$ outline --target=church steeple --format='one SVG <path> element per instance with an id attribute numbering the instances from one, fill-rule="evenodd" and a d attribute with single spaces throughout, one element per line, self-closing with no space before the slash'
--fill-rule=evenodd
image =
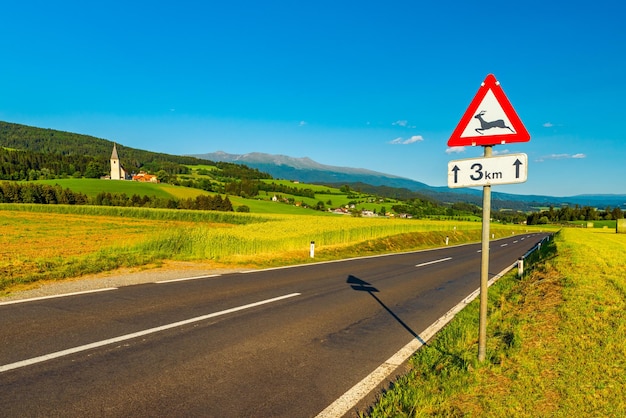
<path id="1" fill-rule="evenodd" d="M 112 160 L 114 159 L 119 161 L 118 152 L 117 154 L 116 144 L 114 143 L 113 149 L 111 157 L 111 161 Z"/>
<path id="2" fill-rule="evenodd" d="M 110 176 L 111 180 L 125 180 L 125 174 L 124 170 L 121 166 L 115 143 L 114 144 L 113 149 L 110 160 L 111 166 Z"/>

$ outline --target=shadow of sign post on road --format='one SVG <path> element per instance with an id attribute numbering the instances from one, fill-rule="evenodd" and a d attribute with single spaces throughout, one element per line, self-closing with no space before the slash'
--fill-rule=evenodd
<path id="1" fill-rule="evenodd" d="M 390 309 L 375 295 L 380 291 L 369 283 L 352 275 L 349 275 L 346 282 L 351 285 L 351 288 L 356 291 L 366 292 L 372 296 L 394 319 L 414 337 L 424 345 L 427 346 L 427 343 L 400 318 Z"/>

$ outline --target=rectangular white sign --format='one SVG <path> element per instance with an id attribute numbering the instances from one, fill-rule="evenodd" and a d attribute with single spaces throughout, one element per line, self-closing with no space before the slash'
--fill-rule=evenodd
<path id="1" fill-rule="evenodd" d="M 527 175 L 528 159 L 526 154 L 521 153 L 498 156 L 449 161 L 448 166 L 448 188 L 454 188 L 521 183 L 527 181 Z"/>

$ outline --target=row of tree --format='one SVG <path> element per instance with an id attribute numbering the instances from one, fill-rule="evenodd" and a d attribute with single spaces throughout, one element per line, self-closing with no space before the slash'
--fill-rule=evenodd
<path id="1" fill-rule="evenodd" d="M 576 221 L 616 220 L 624 218 L 624 212 L 618 207 L 612 209 L 608 206 L 604 211 L 599 211 L 595 208 L 588 206 L 582 206 L 576 205 L 572 207 L 567 206 L 557 209 L 552 206 L 546 211 L 537 212 L 530 214 L 527 218 L 527 224 L 532 225 L 552 223 L 560 223 Z"/>
<path id="2" fill-rule="evenodd" d="M 33 183 L 29 183 L 23 184 L 11 182 L 0 182 L 0 203 L 19 203 L 52 204 L 89 204 L 89 200 L 87 196 L 78 192 L 74 192 L 69 189 L 64 189 L 58 185 L 52 186 Z"/>
<path id="3" fill-rule="evenodd" d="M 263 191 L 275 193 L 281 193 L 293 195 L 302 197 L 315 198 L 315 193 L 312 189 L 308 188 L 303 188 L 295 186 L 291 186 L 283 184 L 278 184 L 274 182 L 269 183 L 265 182 L 260 182 L 259 189 Z"/>

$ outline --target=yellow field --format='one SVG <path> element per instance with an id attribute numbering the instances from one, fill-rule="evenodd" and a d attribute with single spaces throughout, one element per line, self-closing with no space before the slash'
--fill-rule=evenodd
<path id="1" fill-rule="evenodd" d="M 190 227 L 196 223 L 170 220 L 154 220 L 122 217 L 29 212 L 0 210 L 0 282 L 7 279 L 27 275 L 63 262 L 69 259 L 83 257 L 89 254 L 95 254 L 104 249 L 129 248 L 147 241 L 164 231 Z M 214 228 L 232 226 L 227 224 L 210 224 Z"/>
<path id="2" fill-rule="evenodd" d="M 19 284 L 45 279 L 59 279 L 125 267 L 136 266 L 167 260 L 175 260 L 263 265 L 281 265 L 309 261 L 310 242 L 315 241 L 316 260 L 394 251 L 399 251 L 443 245 L 446 236 L 450 236 L 450 244 L 479 240 L 480 223 L 398 219 L 272 214 L 262 215 L 231 213 L 135 208 L 118 208 L 24 205 L 5 205 L 0 208 L 0 290 Z M 520 227 L 500 227 L 493 232 L 498 236 L 509 234 Z"/>

